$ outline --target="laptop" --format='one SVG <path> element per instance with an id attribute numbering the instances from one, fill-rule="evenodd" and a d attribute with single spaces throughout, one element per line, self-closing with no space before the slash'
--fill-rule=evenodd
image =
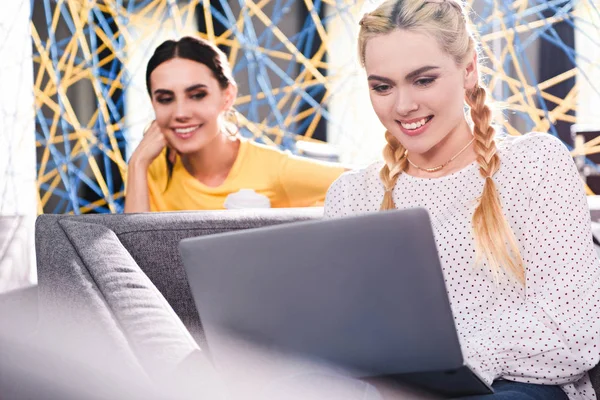
<path id="1" fill-rule="evenodd" d="M 492 389 L 468 367 L 463 357 L 446 289 L 428 212 L 422 207 L 334 219 L 292 223 L 185 239 L 179 245 L 190 288 L 204 328 L 209 351 L 215 362 L 220 356 L 220 340 L 225 334 L 248 340 L 263 349 L 275 349 L 333 365 L 351 376 L 365 379 L 386 377 L 422 387 L 441 395 L 458 396 L 493 393 Z"/>

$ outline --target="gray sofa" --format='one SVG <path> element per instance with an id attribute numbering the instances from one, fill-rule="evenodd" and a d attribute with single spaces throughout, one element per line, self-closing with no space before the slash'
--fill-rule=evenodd
<path id="1" fill-rule="evenodd" d="M 103 287 L 97 272 L 98 264 L 107 262 L 101 257 L 114 255 L 120 245 L 134 260 L 125 260 L 126 264 L 133 261 L 158 289 L 192 335 L 200 345 L 205 344 L 200 321 L 188 286 L 178 250 L 180 239 L 236 230 L 253 228 L 302 220 L 317 219 L 322 216 L 322 208 L 298 209 L 249 211 L 158 213 L 114 215 L 87 215 L 81 216 L 41 215 L 36 222 L 36 245 L 40 307 L 41 316 L 59 306 L 73 307 L 79 309 L 85 304 L 86 314 L 93 313 L 100 318 L 107 311 L 107 287 Z M 96 328 L 105 330 L 110 328 L 104 325 Z M 116 241 L 110 242 L 114 233 Z M 118 268 L 117 264 L 108 267 Z M 129 282 L 132 286 L 138 282 Z M 121 271 L 126 275 L 130 272 Z"/>
<path id="2" fill-rule="evenodd" d="M 95 369 L 92 375 L 96 376 L 97 370 L 114 372 L 108 379 L 127 375 L 126 382 L 136 382 L 136 388 L 147 388 L 148 382 L 159 382 L 159 387 L 168 391 L 168 395 L 158 389 L 150 393 L 158 398 L 194 397 L 200 391 L 220 390 L 214 386 L 219 384 L 202 349 L 205 343 L 201 322 L 192 299 L 178 251 L 178 242 L 183 238 L 298 221 L 322 218 L 322 208 L 255 210 L 74 216 L 56 215 L 41 215 L 36 221 L 36 247 L 38 270 L 38 305 L 37 340 L 43 343 L 42 353 L 49 348 L 56 349 L 49 357 L 56 357 L 56 351 L 72 354 L 72 364 L 78 365 L 87 360 L 94 360 Z M 600 374 L 595 371 L 593 377 L 596 390 L 600 387 Z M 171 390 L 183 388 L 176 397 Z"/>
<path id="3" fill-rule="evenodd" d="M 175 375 L 202 375 L 205 380 L 191 379 L 192 391 L 208 391 L 215 378 L 202 355 L 205 341 L 200 320 L 188 286 L 178 250 L 178 242 L 184 238 L 305 220 L 322 218 L 322 208 L 306 208 L 302 209 L 161 213 L 117 215 L 86 215 L 82 216 L 42 215 L 36 220 L 36 248 L 38 268 L 39 328 L 49 346 L 58 344 L 71 354 L 77 354 L 77 360 L 93 360 L 96 365 L 119 365 L 134 379 L 143 383 L 147 375 L 152 381 L 161 380 L 166 384 L 181 383 Z M 182 364 L 190 366 L 191 371 L 181 371 Z M 187 393 L 178 393 L 182 398 Z"/>

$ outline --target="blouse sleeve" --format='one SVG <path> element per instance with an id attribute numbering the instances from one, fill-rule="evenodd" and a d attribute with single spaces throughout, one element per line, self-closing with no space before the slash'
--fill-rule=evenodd
<path id="1" fill-rule="evenodd" d="M 598 363 L 600 339 L 599 326 L 600 312 L 600 267 L 592 240 L 590 215 L 582 183 L 569 152 L 559 140 L 549 135 L 543 135 L 543 139 L 535 142 L 537 149 L 531 149 L 540 158 L 532 161 L 533 167 L 541 169 L 541 179 L 532 192 L 523 240 L 524 244 L 523 258 L 526 266 L 525 296 L 523 302 L 503 312 L 477 335 L 466 340 L 472 355 L 468 361 L 488 382 L 501 378 L 523 382 L 558 385 L 573 382 Z"/>
<path id="2" fill-rule="evenodd" d="M 324 215 L 325 219 L 332 218 L 342 217 L 346 215 L 345 211 L 346 193 L 346 177 L 343 175 L 335 181 L 330 187 L 326 195 L 324 207 Z"/>
<path id="3" fill-rule="evenodd" d="M 303 157 L 288 155 L 282 159 L 279 172 L 279 182 L 283 190 L 289 201 L 290 207 L 312 206 L 324 202 L 328 187 L 346 170 L 340 164 L 318 161 Z"/>

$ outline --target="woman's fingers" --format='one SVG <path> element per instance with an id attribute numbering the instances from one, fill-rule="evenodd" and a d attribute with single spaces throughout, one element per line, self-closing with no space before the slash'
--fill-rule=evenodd
<path id="1" fill-rule="evenodd" d="M 157 135 L 164 136 L 160 130 L 156 121 L 152 121 L 152 122 L 144 132 L 144 137 L 149 136 L 155 136 Z"/>
<path id="2" fill-rule="evenodd" d="M 147 136 L 146 135 L 151 128 L 156 126 L 156 120 L 153 120 L 147 124 L 143 131 L 143 136 Z"/>
<path id="3" fill-rule="evenodd" d="M 149 125 L 145 133 L 150 137 L 154 138 L 155 136 L 160 141 L 161 145 L 161 151 L 166 146 L 168 146 L 167 150 L 168 154 L 168 159 L 171 163 L 175 164 L 177 154 L 176 150 L 169 146 L 164 135 L 158 126 L 154 119 Z"/>
<path id="4" fill-rule="evenodd" d="M 151 163 L 163 150 L 167 145 L 167 141 L 164 135 L 155 121 L 152 121 L 144 132 L 143 137 L 136 150 L 138 156 L 146 162 Z"/>

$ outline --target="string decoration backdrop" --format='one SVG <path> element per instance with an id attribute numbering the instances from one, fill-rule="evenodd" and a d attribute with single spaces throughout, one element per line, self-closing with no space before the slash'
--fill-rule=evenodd
<path id="1" fill-rule="evenodd" d="M 38 213 L 122 212 L 127 168 L 126 161 L 143 128 L 152 117 L 143 85 L 145 63 L 156 45 L 165 37 L 195 34 L 215 42 L 227 53 L 241 91 L 235 106 L 242 116 L 239 121 L 245 135 L 266 143 L 295 151 L 297 141 L 327 140 L 339 149 L 342 162 L 363 163 L 379 156 L 384 133 L 370 109 L 366 81 L 356 58 L 356 36 L 362 11 L 375 5 L 370 1 L 340 0 L 215 0 L 211 1 L 139 0 L 37 0 L 31 2 L 31 33 L 33 53 L 37 159 Z M 534 130 L 548 131 L 560 137 L 560 123 L 569 126 L 576 122 L 597 123 L 592 113 L 580 104 L 582 92 L 593 102 L 600 92 L 598 75 L 600 16 L 597 0 L 561 1 L 520 1 L 482 0 L 470 4 L 477 12 L 474 21 L 480 32 L 486 64 L 483 70 L 494 98 L 505 103 L 503 126 L 511 134 Z M 565 65 L 540 73 L 540 45 Z M 567 39 L 557 27 L 566 27 L 567 31 L 582 38 L 585 50 Z M 585 152 L 594 152 L 592 145 Z"/>
<path id="2" fill-rule="evenodd" d="M 595 112 L 591 112 L 590 105 L 600 106 L 600 86 L 598 81 L 600 54 L 600 3 L 596 0 L 562 1 L 532 1 L 528 0 L 502 1 L 486 0 L 480 7 L 480 14 L 473 19 L 481 35 L 486 66 L 482 71 L 489 76 L 489 85 L 496 99 L 508 106 L 505 115 L 514 117 L 503 122 L 504 127 L 512 134 L 533 131 L 551 132 L 569 143 L 568 132 L 563 134 L 564 126 L 577 123 L 598 124 L 600 120 Z M 520 130 L 515 129 L 515 125 L 520 126 Z"/>

